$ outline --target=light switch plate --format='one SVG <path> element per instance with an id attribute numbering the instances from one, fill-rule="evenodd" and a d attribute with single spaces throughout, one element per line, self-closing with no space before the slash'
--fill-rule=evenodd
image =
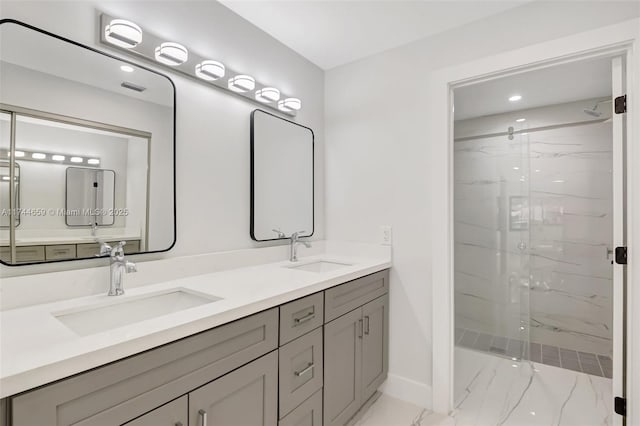
<path id="1" fill-rule="evenodd" d="M 389 225 L 384 225 L 380 226 L 380 232 L 381 244 L 384 245 L 392 245 L 392 227 Z"/>

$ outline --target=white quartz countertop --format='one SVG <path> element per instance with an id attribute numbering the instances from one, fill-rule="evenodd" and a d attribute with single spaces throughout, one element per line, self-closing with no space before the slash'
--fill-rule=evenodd
<path id="1" fill-rule="evenodd" d="M 75 334 L 52 314 L 109 301 L 116 299 L 105 295 L 96 295 L 25 307 L 0 312 L 0 399 L 155 347 L 203 331 L 328 288 L 391 267 L 391 256 L 330 255 L 326 254 L 301 258 L 297 265 L 322 260 L 350 264 L 330 272 L 312 272 L 287 268 L 295 265 L 287 261 L 264 264 L 188 277 L 129 289 L 119 300 L 170 289 L 181 288 L 221 298 L 222 300 L 83 337 Z"/>

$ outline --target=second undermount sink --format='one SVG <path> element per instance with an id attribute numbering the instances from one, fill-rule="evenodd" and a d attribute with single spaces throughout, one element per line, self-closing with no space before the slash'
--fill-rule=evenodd
<path id="1" fill-rule="evenodd" d="M 320 260 L 295 266 L 291 266 L 288 268 L 299 270 L 318 273 L 329 272 L 348 266 L 352 266 L 350 264 Z"/>
<path id="2" fill-rule="evenodd" d="M 121 300 L 115 299 L 106 303 L 54 313 L 52 314 L 66 326 L 80 336 L 86 336 L 180 311 L 221 300 L 221 298 L 179 288 L 145 295 L 124 298 Z"/>

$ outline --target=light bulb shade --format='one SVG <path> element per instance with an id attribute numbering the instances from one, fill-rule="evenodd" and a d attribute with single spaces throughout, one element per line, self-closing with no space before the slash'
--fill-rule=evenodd
<path id="1" fill-rule="evenodd" d="M 220 62 L 212 60 L 206 60 L 196 65 L 195 70 L 195 74 L 200 78 L 206 81 L 213 81 L 218 79 L 224 77 L 225 73 L 225 66 Z"/>
<path id="2" fill-rule="evenodd" d="M 81 163 L 83 162 L 83 158 L 79 157 L 71 157 L 70 160 L 71 162 L 76 163 Z"/>
<path id="3" fill-rule="evenodd" d="M 287 98 L 278 102 L 278 108 L 282 111 L 288 112 L 293 111 L 297 111 L 301 109 L 301 103 L 300 99 L 296 98 Z"/>
<path id="4" fill-rule="evenodd" d="M 99 159 L 91 158 L 87 160 L 87 163 L 92 165 L 96 165 L 100 164 L 100 160 Z"/>
<path id="5" fill-rule="evenodd" d="M 233 91 L 242 93 L 250 91 L 255 88 L 255 79 L 248 75 L 238 75 L 233 77 L 228 80 L 228 88 Z"/>
<path id="6" fill-rule="evenodd" d="M 57 155 L 52 155 L 52 160 L 57 161 L 63 161 L 65 160 L 65 156 L 55 154 Z"/>
<path id="7" fill-rule="evenodd" d="M 22 151 L 15 151 L 15 157 L 20 157 L 18 158 L 25 157 L 25 153 Z"/>
<path id="8" fill-rule="evenodd" d="M 104 36 L 106 41 L 116 46 L 129 49 L 136 47 L 140 43 L 142 42 L 142 30 L 136 23 L 122 19 L 112 19 L 109 24 L 105 26 Z"/>
<path id="9" fill-rule="evenodd" d="M 159 62 L 166 65 L 173 66 L 177 66 L 182 64 L 188 60 L 188 50 L 183 46 L 177 43 L 171 42 L 165 42 L 158 46 L 155 50 L 155 59 Z"/>
<path id="10" fill-rule="evenodd" d="M 255 99 L 260 102 L 265 103 L 277 102 L 280 98 L 280 92 L 278 89 L 271 87 L 266 87 L 255 92 Z"/>
<path id="11" fill-rule="evenodd" d="M 34 159 L 43 160 L 41 159 L 46 159 L 46 155 L 43 153 L 32 153 L 31 157 Z"/>

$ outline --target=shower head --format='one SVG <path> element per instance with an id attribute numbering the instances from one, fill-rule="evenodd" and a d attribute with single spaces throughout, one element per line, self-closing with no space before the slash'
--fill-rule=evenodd
<path id="1" fill-rule="evenodd" d="M 596 103 L 592 109 L 586 109 L 588 108 L 582 109 L 584 113 L 593 117 L 597 118 L 601 117 L 603 113 L 599 111 L 598 110 L 599 104 L 604 103 L 611 102 L 611 99 L 604 99 L 597 102 Z"/>

